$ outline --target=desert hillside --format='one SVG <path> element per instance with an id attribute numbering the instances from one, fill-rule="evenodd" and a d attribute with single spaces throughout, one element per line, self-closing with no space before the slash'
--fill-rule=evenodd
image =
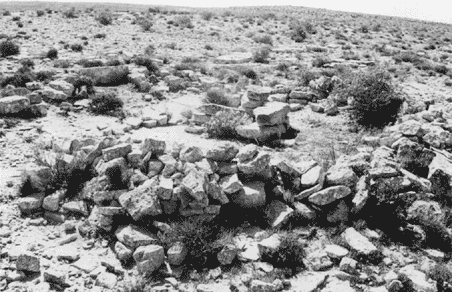
<path id="1" fill-rule="evenodd" d="M 213 9 L 96 3 L 0 2 L 0 291 L 120 291 L 343 292 L 452 291 L 452 114 L 452 25 L 407 19 L 286 6 Z"/>

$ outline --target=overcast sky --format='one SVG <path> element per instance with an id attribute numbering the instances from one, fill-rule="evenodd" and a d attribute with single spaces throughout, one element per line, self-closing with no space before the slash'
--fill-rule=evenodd
<path id="1" fill-rule="evenodd" d="M 158 5 L 169 5 L 199 7 L 217 7 L 240 6 L 280 5 L 287 5 L 324 8 L 334 10 L 386 15 L 407 17 L 442 22 L 452 23 L 452 1 L 448 0 L 413 0 L 409 1 L 403 0 L 362 0 L 358 1 L 352 0 L 259 0 L 222 0 L 218 1 L 192 0 L 122 0 L 118 1 L 110 0 L 97 0 L 99 1 L 87 0 L 78 1 L 83 2 L 116 2 Z M 76 0 L 55 0 L 65 2 L 79 2 Z M 0 9 L 1 7 L 1 0 L 0 1 Z"/>

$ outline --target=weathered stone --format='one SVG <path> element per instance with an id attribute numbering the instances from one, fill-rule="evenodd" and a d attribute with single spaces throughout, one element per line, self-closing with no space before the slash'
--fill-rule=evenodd
<path id="1" fill-rule="evenodd" d="M 347 222 L 349 213 L 350 210 L 348 206 L 344 201 L 340 201 L 335 207 L 334 209 L 328 212 L 326 218 L 328 222 L 333 223 L 338 223 Z"/>
<path id="2" fill-rule="evenodd" d="M 265 213 L 270 226 L 274 228 L 278 228 L 287 223 L 293 214 L 294 210 L 284 203 L 280 201 L 272 201 L 267 207 Z"/>
<path id="3" fill-rule="evenodd" d="M 133 256 L 137 264 L 138 271 L 143 274 L 152 274 L 156 270 L 163 264 L 165 257 L 164 248 L 158 245 L 148 245 L 146 246 L 142 246 L 138 247 L 136 251 L 134 252 Z"/>
<path id="4" fill-rule="evenodd" d="M 18 204 L 20 211 L 25 214 L 29 214 L 39 210 L 42 206 L 45 194 L 41 193 L 36 193 L 38 194 L 33 194 L 27 197 L 20 198 Z"/>
<path id="5" fill-rule="evenodd" d="M 272 126 L 262 126 L 255 122 L 250 124 L 244 125 L 239 125 L 236 129 L 238 135 L 245 138 L 260 141 L 267 141 L 273 139 L 280 139 L 283 134 L 286 133 L 286 128 L 284 125 L 280 124 Z"/>
<path id="6" fill-rule="evenodd" d="M 230 244 L 228 245 L 223 246 L 222 250 L 217 254 L 217 258 L 221 265 L 228 265 L 232 264 L 232 263 L 237 256 L 238 252 L 237 248 L 233 245 Z"/>
<path id="7" fill-rule="evenodd" d="M 107 272 L 102 272 L 97 276 L 95 284 L 97 286 L 109 289 L 113 289 L 116 286 L 117 282 L 117 277 L 115 274 Z"/>
<path id="8" fill-rule="evenodd" d="M 339 164 L 335 164 L 334 166 L 330 168 L 326 174 L 326 183 L 331 186 L 343 185 L 348 187 L 353 189 L 355 185 L 358 180 L 358 178 L 354 171 L 349 167 Z"/>
<path id="9" fill-rule="evenodd" d="M 314 211 L 304 204 L 299 202 L 294 202 L 293 205 L 296 216 L 300 217 L 303 219 L 308 220 L 312 220 L 316 218 L 316 214 L 315 211 Z"/>
<path id="10" fill-rule="evenodd" d="M 413 287 L 416 291 L 432 292 L 436 292 L 437 291 L 436 286 L 433 282 L 428 282 L 427 280 L 427 276 L 426 274 L 422 272 L 417 270 L 414 266 L 415 265 L 407 265 L 399 270 L 399 274 L 406 276 L 408 279 L 412 281 Z"/>
<path id="11" fill-rule="evenodd" d="M 238 152 L 239 152 L 239 148 L 234 144 L 230 142 L 219 142 L 212 146 L 212 148 L 207 151 L 205 155 L 206 158 L 214 161 L 221 162 L 228 162 L 235 158 Z"/>
<path id="12" fill-rule="evenodd" d="M 369 192 L 367 186 L 366 179 L 368 179 L 364 176 L 362 176 L 358 181 L 356 185 L 356 192 L 352 201 L 353 206 L 352 211 L 352 212 L 357 213 L 362 210 L 365 205 L 366 204 L 369 197 Z"/>
<path id="13" fill-rule="evenodd" d="M 167 200 L 171 199 L 173 191 L 173 181 L 174 180 L 162 177 L 161 177 L 159 181 L 159 184 L 156 191 L 156 195 L 161 199 L 163 200 Z"/>
<path id="14" fill-rule="evenodd" d="M 433 222 L 439 224 L 444 224 L 445 214 L 442 212 L 441 207 L 438 202 L 430 201 L 417 200 L 408 208 L 407 213 L 407 220 L 413 220 L 423 222 Z"/>
<path id="15" fill-rule="evenodd" d="M 52 170 L 48 167 L 43 166 L 39 166 L 33 163 L 30 163 L 25 166 L 23 173 L 24 180 L 26 180 L 29 184 L 30 188 L 38 192 L 45 191 L 47 187 L 50 183 L 53 177 Z"/>
<path id="16" fill-rule="evenodd" d="M 263 151 L 260 151 L 253 159 L 245 161 L 241 160 L 239 161 L 238 166 L 239 171 L 245 174 L 260 174 L 264 173 L 267 168 L 268 170 L 270 159 L 270 154 Z"/>
<path id="17" fill-rule="evenodd" d="M 333 202 L 343 198 L 351 194 L 351 189 L 345 186 L 333 186 L 320 191 L 313 194 L 309 197 L 309 201 L 314 204 L 322 206 L 327 205 Z"/>
<path id="18" fill-rule="evenodd" d="M 397 125 L 398 129 L 398 131 L 404 135 L 405 136 L 422 136 L 423 132 L 421 128 L 421 123 L 417 122 L 419 121 L 411 120 L 409 120 Z"/>
<path id="19" fill-rule="evenodd" d="M 54 89 L 62 92 L 68 96 L 71 96 L 74 90 L 74 86 L 71 84 L 63 80 L 55 80 L 48 83 L 48 86 Z"/>
<path id="20" fill-rule="evenodd" d="M 132 151 L 132 146 L 131 144 L 127 144 L 123 143 L 125 144 L 119 144 L 112 147 L 106 148 L 102 150 L 103 160 L 107 162 L 116 158 L 125 157 Z"/>
<path id="21" fill-rule="evenodd" d="M 41 90 L 37 91 L 42 97 L 43 100 L 47 102 L 55 102 L 60 103 L 58 102 L 66 101 L 68 97 L 64 92 L 57 90 L 47 86 L 43 86 L 45 87 Z"/>
<path id="22" fill-rule="evenodd" d="M 322 177 L 325 175 L 321 166 L 317 165 L 307 171 L 306 173 L 302 174 L 301 179 L 301 187 L 304 188 L 308 188 L 313 186 L 322 182 L 324 178 Z"/>
<path id="23" fill-rule="evenodd" d="M 188 253 L 188 251 L 184 244 L 181 242 L 176 242 L 175 244 L 171 246 L 167 253 L 168 259 L 168 261 L 170 265 L 178 266 L 182 264 L 186 257 Z"/>
<path id="24" fill-rule="evenodd" d="M 114 233 L 118 241 L 131 248 L 131 249 L 135 249 L 141 246 L 149 245 L 157 242 L 157 238 L 152 234 L 148 232 L 137 226 L 132 225 L 124 226 L 118 228 L 118 230 Z"/>
<path id="25" fill-rule="evenodd" d="M 240 191 L 243 189 L 243 185 L 241 181 L 239 179 L 236 173 L 232 175 L 226 176 L 221 179 L 219 183 L 225 193 L 229 195 Z"/>
<path id="26" fill-rule="evenodd" d="M 62 213 L 70 212 L 71 213 L 80 214 L 86 216 L 90 215 L 89 214 L 86 202 L 85 202 L 81 200 L 77 201 L 73 201 L 67 202 L 62 205 Z"/>
<path id="27" fill-rule="evenodd" d="M 317 291 L 318 287 L 320 287 L 325 281 L 327 277 L 327 274 L 322 272 L 305 272 L 307 273 L 302 273 L 297 275 L 297 276 L 290 279 L 291 286 L 293 291 L 302 292 L 312 292 Z"/>
<path id="28" fill-rule="evenodd" d="M 92 79 L 95 86 L 116 86 L 120 84 L 127 83 L 128 81 L 129 68 L 125 65 L 120 66 L 97 67 L 87 68 L 83 68 L 79 70 L 79 74 L 90 77 Z"/>
<path id="29" fill-rule="evenodd" d="M 401 167 L 417 175 L 425 177 L 428 172 L 428 167 L 436 155 L 433 151 L 426 149 L 421 145 L 417 143 L 413 142 L 409 140 L 404 140 L 399 146 L 397 152 L 397 159 L 400 163 Z"/>
<path id="30" fill-rule="evenodd" d="M 146 138 L 143 142 L 141 149 L 142 149 L 142 154 L 144 157 L 147 153 L 151 153 L 157 155 L 163 155 L 166 149 L 166 142 L 163 140 L 159 140 L 151 138 Z"/>
<path id="31" fill-rule="evenodd" d="M 148 180 L 140 186 L 131 191 L 125 193 L 119 196 L 118 200 L 122 207 L 130 214 L 133 219 L 137 221 L 146 216 L 155 216 L 161 214 L 162 212 L 159 200 L 155 192 L 157 188 L 156 181 Z"/>
<path id="32" fill-rule="evenodd" d="M 356 275 L 357 273 L 357 269 L 356 271 L 357 265 L 357 261 L 351 258 L 347 257 L 343 257 L 339 265 L 340 272 L 341 271 L 342 271 L 352 275 Z"/>
<path id="33" fill-rule="evenodd" d="M 127 262 L 132 256 L 132 250 L 127 247 L 122 243 L 119 241 L 115 244 L 114 248 L 115 254 L 116 252 L 117 257 L 120 261 Z"/>
<path id="34" fill-rule="evenodd" d="M 259 207 L 265 205 L 266 199 L 265 184 L 256 180 L 255 182 L 246 183 L 241 191 L 238 192 L 231 195 L 230 198 L 234 203 L 244 208 L 252 208 Z"/>
<path id="35" fill-rule="evenodd" d="M 70 244 L 66 245 L 60 246 L 54 249 L 53 252 L 58 260 L 66 260 L 72 262 L 77 261 L 80 257 L 80 252 L 77 247 L 73 244 Z"/>
<path id="36" fill-rule="evenodd" d="M 23 271 L 36 273 L 40 271 L 40 258 L 29 252 L 25 252 L 25 253 L 20 254 L 16 262 L 16 269 L 20 271 Z"/>
<path id="37" fill-rule="evenodd" d="M 276 291 L 276 290 L 275 286 L 271 283 L 263 282 L 265 281 L 256 280 L 252 280 L 250 286 L 250 290 L 248 291 L 255 292 L 272 292 Z"/>
<path id="38" fill-rule="evenodd" d="M 356 292 L 356 290 L 350 286 L 350 282 L 348 281 L 343 281 L 336 278 L 332 278 L 322 290 L 324 292 L 339 292 L 337 291 L 346 292 Z"/>
<path id="39" fill-rule="evenodd" d="M 99 259 L 93 256 L 87 255 L 83 255 L 80 259 L 70 265 L 86 273 L 90 273 L 101 265 Z"/>
<path id="40" fill-rule="evenodd" d="M 61 269 L 61 267 L 59 267 L 53 266 L 43 272 L 43 278 L 45 282 L 53 283 L 55 284 L 62 285 L 63 287 L 68 285 L 67 280 L 67 272 L 65 269 Z"/>
<path id="41" fill-rule="evenodd" d="M 177 160 L 171 155 L 166 154 L 168 155 L 163 155 L 159 156 L 159 160 L 164 164 L 164 167 L 162 171 L 162 175 L 167 178 L 172 176 L 177 170 L 176 168 Z"/>
<path id="42" fill-rule="evenodd" d="M 184 162 L 188 162 L 193 163 L 200 161 L 204 158 L 204 154 L 202 150 L 198 147 L 190 146 L 191 147 L 186 147 L 181 150 L 180 155 L 180 160 Z"/>
<path id="43" fill-rule="evenodd" d="M 341 246 L 333 244 L 331 244 L 325 246 L 325 251 L 330 258 L 336 259 L 340 259 L 348 255 L 349 251 Z"/>
<path id="44" fill-rule="evenodd" d="M 206 174 L 203 173 L 195 169 L 192 169 L 184 178 L 181 183 L 181 184 L 187 191 L 190 195 L 191 196 L 198 201 L 201 201 L 207 197 L 206 190 L 207 184 L 208 182 Z"/>
<path id="45" fill-rule="evenodd" d="M 218 174 L 221 175 L 229 175 L 234 174 L 238 172 L 237 162 L 222 162 L 218 163 Z"/>
<path id="46" fill-rule="evenodd" d="M 378 253 L 378 250 L 376 246 L 370 242 L 367 238 L 357 231 L 352 227 L 348 227 L 341 235 L 342 239 L 344 240 L 351 249 L 360 254 L 367 256 L 371 256 L 374 254 Z"/>
<path id="47" fill-rule="evenodd" d="M 165 166 L 164 165 L 160 160 L 154 159 L 150 159 L 148 163 L 148 171 L 147 176 L 150 178 L 160 174 L 163 170 Z"/>
<path id="48" fill-rule="evenodd" d="M 4 97 L 0 98 L 0 115 L 5 115 L 16 114 L 28 108 L 30 104 L 30 102 L 28 98 L 24 96 L 7 96 L 9 97 Z"/>
<path id="49" fill-rule="evenodd" d="M 215 62 L 221 64 L 237 64 L 250 62 L 252 59 L 252 53 L 248 52 L 233 52 L 228 55 L 226 55 L 220 56 L 215 59 Z"/>
<path id="50" fill-rule="evenodd" d="M 287 121 L 287 115 L 290 111 L 290 107 L 286 103 L 278 102 L 268 102 L 264 106 L 254 109 L 253 113 L 256 118 L 256 122 L 260 125 L 268 126 L 282 124 Z"/>

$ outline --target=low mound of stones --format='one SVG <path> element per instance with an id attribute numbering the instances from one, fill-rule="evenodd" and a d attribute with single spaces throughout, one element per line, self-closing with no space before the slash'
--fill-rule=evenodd
<path id="1" fill-rule="evenodd" d="M 166 264 L 174 268 L 184 263 L 188 249 L 179 241 L 167 250 L 158 244 L 157 235 L 141 224 L 142 219 L 163 231 L 170 226 L 164 218 L 202 215 L 215 217 L 222 214 L 222 206 L 232 204 L 246 211 L 260 208 L 269 226 L 279 228 L 290 222 L 302 223 L 308 221 L 331 225 L 345 224 L 351 219 L 366 218 L 367 213 L 384 205 L 399 204 L 401 215 L 403 232 L 412 234 L 421 242 L 427 240 L 420 221 L 433 221 L 444 226 L 447 215 L 439 202 L 452 193 L 452 155 L 445 150 L 452 146 L 452 134 L 438 111 L 433 109 L 413 116 L 390 128 L 380 137 L 366 137 L 362 140 L 370 146 L 359 148 L 358 154 L 340 157 L 327 172 L 314 160 L 295 162 L 280 158 L 252 144 L 240 148 L 229 142 L 219 142 L 207 152 L 197 147 L 176 144 L 169 147 L 164 141 L 147 138 L 140 145 L 120 142 L 113 138 L 96 141 L 92 139 L 66 141 L 53 145 L 62 155 L 47 152 L 47 162 L 50 167 L 29 164 L 23 172 L 35 193 L 19 198 L 19 207 L 23 214 L 40 214 L 49 221 L 60 223 L 74 215 L 87 218 L 76 227 L 81 236 L 87 236 L 90 230 L 101 230 L 115 236 L 114 252 L 121 262 L 134 261 L 139 271 L 144 274 L 151 273 Z M 401 286 L 397 275 L 404 275 L 412 281 L 416 291 L 436 291 L 436 287 L 417 266 L 407 265 L 393 271 L 387 253 L 375 244 L 381 234 L 371 230 L 360 230 L 350 227 L 340 233 L 344 246 L 333 245 L 325 247 L 325 252 L 310 258 L 307 264 L 316 273 L 299 275 L 315 282 L 314 289 L 326 282 L 326 276 L 320 271 L 329 270 L 339 259 L 339 269 L 346 274 L 356 274 L 357 261 L 377 261 L 388 270 L 387 279 L 378 282 L 382 291 L 393 291 L 391 287 Z M 236 259 L 242 262 L 259 262 L 264 251 L 279 246 L 278 235 L 260 237 L 235 236 L 233 244 L 225 245 L 217 256 L 219 265 L 229 265 Z M 81 161 L 95 170 L 96 176 L 86 183 L 78 195 L 69 199 L 64 191 L 46 194 L 46 185 L 50 182 L 53 168 L 67 169 Z M 46 281 L 65 285 L 66 276 L 40 268 L 40 256 L 28 250 L 17 257 L 16 270 L 44 274 Z M 283 115 L 276 117 L 255 108 L 260 124 L 284 122 Z M 353 291 L 349 282 L 336 280 L 332 287 Z M 125 189 L 112 190 L 112 172 L 116 179 L 127 185 Z M 279 291 L 278 283 L 256 282 L 252 285 L 270 285 L 267 291 Z M 445 257 L 441 251 L 428 250 L 427 254 L 437 260 Z M 301 285 L 301 278 L 295 277 L 289 282 L 293 286 Z M 383 212 L 380 220 L 386 220 Z"/>

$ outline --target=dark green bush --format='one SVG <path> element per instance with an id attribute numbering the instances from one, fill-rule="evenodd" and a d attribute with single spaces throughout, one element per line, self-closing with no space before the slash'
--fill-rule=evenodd
<path id="1" fill-rule="evenodd" d="M 94 34 L 94 38 L 102 39 L 106 38 L 106 34 L 104 33 L 99 33 L 95 35 Z"/>
<path id="2" fill-rule="evenodd" d="M 160 243 L 166 248 L 170 248 L 174 243 L 179 242 L 183 243 L 188 252 L 183 264 L 189 269 L 201 270 L 218 266 L 218 260 L 216 259 L 216 255 L 221 249 L 220 245 L 215 244 L 215 240 L 220 236 L 220 227 L 210 225 L 210 218 L 202 216 L 198 217 L 188 217 L 190 218 L 179 222 L 173 223 L 170 231 L 159 235 Z"/>
<path id="3" fill-rule="evenodd" d="M 271 36 L 267 34 L 260 34 L 253 37 L 253 39 L 256 43 L 260 43 L 265 44 L 272 46 L 273 44 L 273 40 Z"/>
<path id="4" fill-rule="evenodd" d="M 271 51 L 271 49 L 269 46 L 265 46 L 255 50 L 253 53 L 253 61 L 257 63 L 268 63 L 268 59 Z"/>
<path id="5" fill-rule="evenodd" d="M 13 55 L 16 55 L 20 53 L 20 49 L 18 45 L 9 40 L 6 40 L 0 43 L 0 57 L 5 57 Z"/>
<path id="6" fill-rule="evenodd" d="M 213 47 L 209 44 L 207 44 L 203 47 L 207 50 L 213 50 Z"/>
<path id="7" fill-rule="evenodd" d="M 384 71 L 378 70 L 367 71 L 351 75 L 345 83 L 340 93 L 346 98 L 351 96 L 353 99 L 349 113 L 350 120 L 360 126 L 367 128 L 381 128 L 395 121 L 399 113 L 403 103 L 403 99 L 399 88 L 392 84 L 390 75 Z"/>
<path id="8" fill-rule="evenodd" d="M 108 66 L 118 66 L 122 65 L 121 61 L 117 59 L 111 59 L 113 60 L 108 60 L 105 65 Z"/>
<path id="9" fill-rule="evenodd" d="M 100 95 L 96 95 L 91 101 L 89 108 L 90 112 L 97 115 L 117 116 L 122 116 L 123 114 L 122 107 L 123 109 L 123 101 L 114 94 L 112 93 L 101 93 Z"/>
<path id="10" fill-rule="evenodd" d="M 75 52 L 81 52 L 83 50 L 83 46 L 80 44 L 72 44 L 71 46 L 70 44 L 70 49 Z"/>
<path id="11" fill-rule="evenodd" d="M 113 22 L 113 14 L 109 11 L 103 11 L 96 18 L 99 23 L 106 26 L 107 25 L 111 25 Z"/>
<path id="12" fill-rule="evenodd" d="M 213 12 L 209 11 L 203 11 L 201 14 L 201 18 L 206 21 L 210 21 L 215 15 Z"/>
<path id="13" fill-rule="evenodd" d="M 299 22 L 292 22 L 290 26 L 291 31 L 290 35 L 292 40 L 294 40 L 296 43 L 300 43 L 304 41 L 307 37 L 308 32 L 305 25 L 303 23 Z M 311 26 L 307 27 L 310 28 Z"/>
<path id="14" fill-rule="evenodd" d="M 450 285 L 452 282 L 452 272 L 446 264 L 441 263 L 437 263 L 433 268 L 433 269 L 428 272 L 429 276 L 432 280 L 436 281 L 438 292 L 444 291 L 452 291 L 452 287 Z"/>
<path id="15" fill-rule="evenodd" d="M 18 16 L 14 16 L 13 18 L 12 16 L 12 21 L 17 21 L 15 22 L 20 21 L 21 18 Z"/>
<path id="16" fill-rule="evenodd" d="M 330 59 L 327 56 L 323 55 L 317 55 L 312 62 L 312 66 L 315 67 L 319 67 L 317 68 L 323 67 L 327 64 L 331 63 Z"/>
<path id="17" fill-rule="evenodd" d="M 63 12 L 63 16 L 67 18 L 76 18 L 78 17 L 75 10 L 75 7 L 73 7 Z"/>
<path id="18" fill-rule="evenodd" d="M 303 260 L 305 256 L 305 252 L 302 245 L 298 240 L 297 234 L 292 233 L 283 234 L 280 239 L 280 243 L 279 247 L 275 250 L 270 250 L 262 254 L 262 260 L 267 262 L 271 264 L 276 268 L 287 269 L 291 270 L 292 275 L 297 274 L 301 270 L 305 268 Z"/>
<path id="19" fill-rule="evenodd" d="M 244 76 L 250 79 L 256 80 L 258 77 L 257 73 L 252 69 L 250 68 L 245 68 L 241 70 L 240 69 L 240 73 Z"/>
<path id="20" fill-rule="evenodd" d="M 46 82 L 51 81 L 52 77 L 57 74 L 56 72 L 52 71 L 37 71 L 35 75 L 36 81 L 42 82 Z"/>
<path id="21" fill-rule="evenodd" d="M 82 59 L 77 62 L 77 64 L 78 64 L 85 68 L 100 67 L 104 66 L 104 62 L 100 60 L 94 60 Z"/>
<path id="22" fill-rule="evenodd" d="M 221 110 L 211 117 L 209 121 L 204 125 L 206 128 L 206 132 L 210 138 L 229 139 L 237 139 L 238 135 L 236 130 L 237 126 L 243 125 L 250 122 L 245 113 L 237 111 L 231 110 Z"/>
<path id="23" fill-rule="evenodd" d="M 51 49 L 47 52 L 46 57 L 50 59 L 57 59 L 58 57 L 58 51 L 54 48 Z"/>
<path id="24" fill-rule="evenodd" d="M 74 85 L 74 89 L 72 93 L 71 99 L 74 100 L 79 100 L 85 98 L 85 97 L 80 95 L 83 87 L 87 88 L 86 89 L 87 94 L 91 95 L 95 93 L 94 88 L 93 81 L 90 77 L 86 76 L 79 76 L 74 82 L 73 87 Z"/>
<path id="25" fill-rule="evenodd" d="M 209 88 L 206 93 L 205 100 L 206 103 L 212 103 L 220 105 L 229 106 L 230 102 L 228 97 L 223 89 L 219 88 Z"/>
<path id="26" fill-rule="evenodd" d="M 3 11 L 2 15 L 5 16 L 10 16 L 11 15 L 10 11 L 6 10 L 4 11 Z"/>
<path id="27" fill-rule="evenodd" d="M 135 58 L 134 63 L 139 66 L 143 66 L 146 67 L 149 72 L 155 75 L 158 75 L 159 72 L 159 68 L 149 57 L 139 56 Z"/>
<path id="28" fill-rule="evenodd" d="M 190 29 L 194 27 L 192 23 L 192 20 L 190 16 L 186 15 L 179 15 L 174 18 L 174 25 L 182 28 L 186 28 Z"/>
<path id="29" fill-rule="evenodd" d="M 12 85 L 16 87 L 25 87 L 26 83 L 34 81 L 36 77 L 35 76 L 30 67 L 24 66 L 20 68 L 13 74 L 15 75 L 6 78 L 1 81 L 1 87 L 4 87 L 8 85 Z"/>
<path id="30" fill-rule="evenodd" d="M 38 17 L 40 17 L 44 15 L 45 13 L 45 12 L 41 10 L 37 10 L 36 12 Z"/>
<path id="31" fill-rule="evenodd" d="M 153 25 L 153 23 L 149 16 L 147 17 L 140 17 L 136 20 L 136 24 L 137 24 L 142 27 L 143 31 L 150 31 Z"/>

